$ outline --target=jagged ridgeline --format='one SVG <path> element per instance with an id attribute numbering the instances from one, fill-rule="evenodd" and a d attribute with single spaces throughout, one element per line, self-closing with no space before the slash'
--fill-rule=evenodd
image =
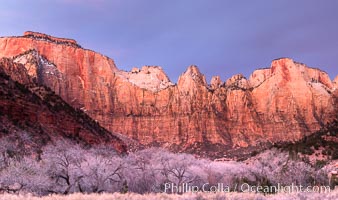
<path id="1" fill-rule="evenodd" d="M 72 46 L 80 48 L 82 47 L 75 41 L 76 40 L 63 38 L 54 37 L 49 35 L 36 32 L 28 31 L 26 31 L 23 37 L 32 38 L 36 40 L 43 40 L 53 42 L 59 44 L 63 44 Z"/>
<path id="2" fill-rule="evenodd" d="M 216 152 L 218 156 L 224 156 L 225 152 L 238 148 L 249 148 L 287 141 L 292 142 L 297 141 L 324 127 L 327 123 L 331 122 L 336 118 L 337 108 L 337 77 L 333 82 L 325 72 L 294 61 L 289 58 L 282 58 L 273 60 L 270 67 L 256 70 L 247 78 L 241 75 L 235 75 L 224 82 L 216 75 L 209 84 L 196 66 L 190 66 L 179 78 L 176 84 L 171 81 L 159 66 L 145 66 L 139 69 L 135 68 L 128 72 L 119 70 L 112 59 L 93 51 L 81 48 L 74 40 L 62 39 L 40 33 L 28 32 L 22 37 L 0 37 L 0 57 L 7 57 L 14 58 L 14 62 L 23 64 L 31 78 L 35 78 L 37 82 L 50 88 L 66 102 L 73 107 L 81 110 L 97 121 L 108 130 L 114 133 L 119 133 L 126 137 L 146 146 L 162 146 L 177 151 L 186 151 L 209 155 Z"/>

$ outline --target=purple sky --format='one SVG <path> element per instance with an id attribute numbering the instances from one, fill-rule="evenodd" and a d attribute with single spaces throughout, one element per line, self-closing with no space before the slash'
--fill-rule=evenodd
<path id="1" fill-rule="evenodd" d="M 42 32 L 56 36 L 76 39 L 81 46 L 104 54 L 114 59 L 117 65 L 121 69 L 129 70 L 134 66 L 140 67 L 144 65 L 157 65 L 162 66 L 172 81 L 176 82 L 178 77 L 191 64 L 197 65 L 206 76 L 209 82 L 212 75 L 220 75 L 223 81 L 234 74 L 241 73 L 248 77 L 255 68 L 269 67 L 272 59 L 282 57 L 290 57 L 309 66 L 324 69 L 333 79 L 338 73 L 338 0 L 332 0 L 235 0 L 107 0 L 62 0 L 56 1 L 34 0 L 5 0 L 0 3 L 0 36 L 20 35 L 27 30 Z"/>

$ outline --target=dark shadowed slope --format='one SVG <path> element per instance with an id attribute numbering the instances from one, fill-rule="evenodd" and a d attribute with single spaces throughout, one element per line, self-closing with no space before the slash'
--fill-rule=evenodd
<path id="1" fill-rule="evenodd" d="M 119 152 L 126 152 L 126 145 L 117 137 L 102 127 L 95 121 L 80 110 L 74 109 L 48 88 L 37 84 L 27 75 L 27 71 L 23 65 L 17 63 L 13 63 L 11 59 L 0 59 L 0 137 L 2 142 L 7 141 L 22 150 L 22 153 L 29 153 L 38 151 L 40 148 L 50 142 L 54 142 L 59 139 L 67 139 L 87 146 L 99 144 L 106 144 Z M 24 82 L 27 84 L 22 84 L 17 81 Z"/>

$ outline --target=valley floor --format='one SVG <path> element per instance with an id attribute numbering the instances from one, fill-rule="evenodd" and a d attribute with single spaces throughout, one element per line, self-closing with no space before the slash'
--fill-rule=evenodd
<path id="1" fill-rule="evenodd" d="M 53 195 L 41 197 L 36 197 L 29 194 L 24 195 L 6 194 L 0 194 L 0 200 L 248 200 L 306 200 L 334 200 L 338 199 L 338 191 L 337 189 L 328 193 L 304 193 L 282 194 L 277 194 L 264 196 L 263 194 L 251 193 L 186 193 L 182 195 L 172 194 L 149 194 L 143 195 L 132 193 L 123 194 L 119 193 L 107 194 L 81 194 L 79 193 L 67 195 Z"/>

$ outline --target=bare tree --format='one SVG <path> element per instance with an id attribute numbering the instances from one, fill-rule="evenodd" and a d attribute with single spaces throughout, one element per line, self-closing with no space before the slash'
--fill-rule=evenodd
<path id="1" fill-rule="evenodd" d="M 125 167 L 123 171 L 123 175 L 127 182 L 129 191 L 144 194 L 142 193 L 159 192 L 158 184 L 158 180 L 156 177 L 156 173 L 159 173 L 155 169 L 152 161 L 154 155 L 158 149 L 154 148 L 149 149 L 133 153 L 132 153 L 125 158 Z"/>
<path id="2" fill-rule="evenodd" d="M 185 154 L 179 154 L 175 155 L 175 154 L 164 151 L 165 152 L 158 153 L 155 160 L 153 161 L 157 162 L 156 169 L 159 170 L 160 174 L 164 179 L 162 183 L 163 184 L 170 182 L 168 183 L 173 183 L 178 186 L 182 185 L 184 183 L 189 184 L 195 181 L 199 178 L 196 174 L 195 175 L 191 169 L 192 165 L 197 165 L 198 161 L 191 155 Z"/>
<path id="3" fill-rule="evenodd" d="M 40 194 L 48 194 L 48 188 L 50 187 L 50 183 L 45 173 L 44 168 L 41 164 L 37 162 L 33 159 L 26 157 L 19 161 L 11 162 L 8 167 L 0 171 L 0 180 L 1 190 L 7 192 L 11 192 L 15 193 L 23 190 Z"/>
<path id="4" fill-rule="evenodd" d="M 117 156 L 104 157 L 104 156 L 93 154 L 85 154 L 85 158 L 81 164 L 81 173 L 84 177 L 78 182 L 80 190 L 82 191 L 99 193 L 104 192 L 116 192 L 121 188 L 122 184 L 123 177 L 122 173 L 124 166 L 123 159 Z"/>
<path id="5" fill-rule="evenodd" d="M 76 145 L 64 142 L 59 142 L 55 145 L 50 145 L 45 148 L 43 152 L 42 158 L 46 165 L 48 174 L 55 185 L 50 189 L 50 192 L 55 193 L 60 193 L 67 194 L 73 192 L 80 190 L 75 186 L 78 186 L 78 182 L 83 178 L 83 174 L 81 172 L 81 163 L 83 159 L 83 156 L 85 153 L 83 149 Z"/>

